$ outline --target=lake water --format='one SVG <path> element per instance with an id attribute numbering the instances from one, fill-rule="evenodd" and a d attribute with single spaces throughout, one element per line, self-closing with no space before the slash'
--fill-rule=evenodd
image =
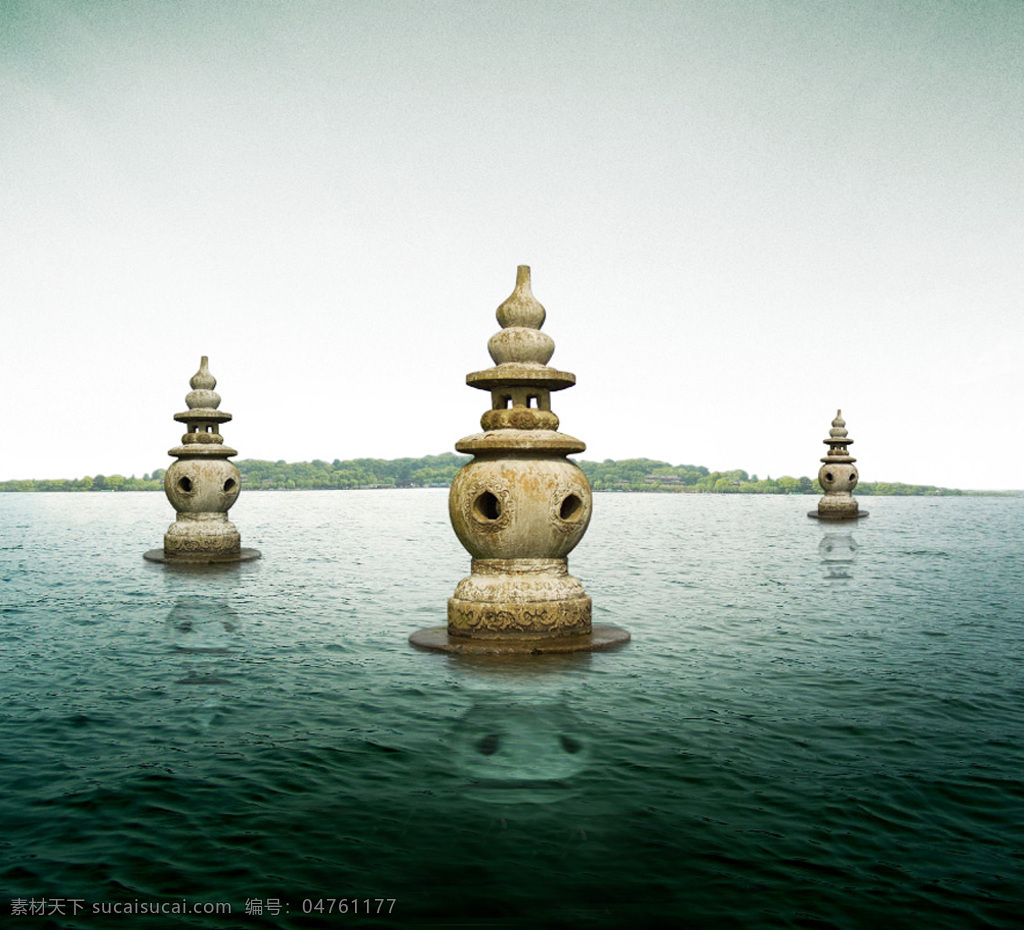
<path id="1" fill-rule="evenodd" d="M 231 517 L 263 560 L 228 568 L 183 571 L 143 562 L 142 551 L 158 546 L 174 514 L 162 494 L 0 494 L 0 914 L 11 927 L 547 926 L 1020 928 L 1024 915 L 1024 498 L 860 498 L 871 518 L 831 527 L 805 517 L 815 497 L 597 494 L 593 523 L 569 564 L 594 599 L 594 621 L 626 627 L 634 638 L 623 650 L 582 656 L 472 659 L 418 651 L 406 643 L 411 631 L 445 623 L 446 601 L 470 564 L 449 526 L 445 490 L 243 493 Z M 230 904 L 231 916 L 105 915 L 155 904 L 193 908 Z"/>

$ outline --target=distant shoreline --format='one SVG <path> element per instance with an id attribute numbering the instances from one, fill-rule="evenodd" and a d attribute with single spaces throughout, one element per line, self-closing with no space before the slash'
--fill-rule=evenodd
<path id="1" fill-rule="evenodd" d="M 333 460 L 292 463 L 245 459 L 237 462 L 244 490 L 350 490 L 448 487 L 457 470 L 471 460 L 469 456 L 447 453 L 419 458 Z M 794 494 L 817 495 L 824 493 L 815 478 L 785 476 L 759 478 L 742 470 L 712 471 L 703 466 L 678 465 L 642 458 L 601 462 L 577 461 L 595 492 L 713 493 L 740 494 Z M 165 469 L 160 468 L 142 478 L 103 474 L 75 479 L 25 479 L 0 482 L 0 492 L 43 492 L 163 491 Z M 983 491 L 953 489 L 896 482 L 860 482 L 856 493 L 866 496 L 1024 496 L 1024 490 Z"/>

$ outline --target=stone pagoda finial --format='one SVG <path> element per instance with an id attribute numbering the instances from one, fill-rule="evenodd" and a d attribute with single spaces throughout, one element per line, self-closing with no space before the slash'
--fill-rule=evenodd
<path id="1" fill-rule="evenodd" d="M 455 533 L 472 557 L 472 574 L 461 581 L 448 604 L 448 626 L 418 631 L 409 638 L 415 645 L 455 652 L 528 653 L 600 649 L 627 641 L 630 634 L 616 627 L 591 625 L 591 602 L 580 581 L 567 573 L 567 555 L 583 537 L 590 520 L 593 496 L 585 474 L 566 456 L 586 450 L 582 441 L 558 432 L 559 420 L 551 410 L 550 393 L 575 385 L 575 375 L 548 366 L 555 342 L 540 330 L 547 313 L 532 294 L 529 266 L 518 266 L 515 290 L 496 310 L 501 330 L 487 342 L 494 367 L 466 375 L 468 385 L 491 393 L 491 407 L 481 418 L 482 433 L 460 439 L 455 448 L 475 457 L 455 475 L 449 494 L 449 513 Z"/>
<path id="2" fill-rule="evenodd" d="M 191 392 L 186 395 L 187 411 L 175 414 L 173 419 L 186 425 L 187 432 L 181 436 L 181 444 L 167 453 L 178 458 L 165 473 L 165 493 L 178 515 L 164 536 L 164 548 L 145 552 L 145 558 L 151 561 L 204 563 L 215 562 L 234 562 L 260 558 L 259 550 L 241 548 L 239 531 L 225 516 L 240 493 L 241 477 L 237 467 L 227 459 L 238 452 L 224 444 L 218 426 L 232 419 L 232 414 L 218 410 L 222 398 L 213 390 L 217 382 L 209 370 L 207 356 L 202 356 L 199 370 L 190 380 Z"/>
<path id="3" fill-rule="evenodd" d="M 867 512 L 859 510 L 859 505 L 851 493 L 859 480 L 858 470 L 855 465 L 856 459 L 849 454 L 848 448 L 854 441 L 848 438 L 848 432 L 840 408 L 832 422 L 829 437 L 822 441 L 829 447 L 827 455 L 821 459 L 822 465 L 817 476 L 825 493 L 819 501 L 817 511 L 811 512 L 809 516 L 824 519 L 853 519 L 867 516 Z"/>
<path id="4" fill-rule="evenodd" d="M 215 410 L 220 406 L 221 398 L 214 390 L 217 383 L 216 379 L 210 372 L 208 366 L 208 356 L 202 356 L 199 370 L 190 380 L 190 385 L 193 389 L 186 397 L 186 402 L 190 410 Z"/>
<path id="5" fill-rule="evenodd" d="M 530 266 L 520 265 L 517 269 L 516 285 L 512 293 L 496 310 L 496 317 L 502 328 L 517 327 L 540 330 L 546 318 L 546 310 L 532 294 Z M 495 362 L 500 364 L 503 360 L 496 357 L 491 348 L 491 355 Z M 552 352 L 548 352 L 541 364 L 545 364 Z M 553 341 L 551 347 L 553 352 Z"/>
<path id="6" fill-rule="evenodd" d="M 575 375 L 547 367 L 556 346 L 551 337 L 539 330 L 546 317 L 546 310 L 532 295 L 529 266 L 518 266 L 516 286 L 512 294 L 497 308 L 496 315 L 502 329 L 490 338 L 487 347 L 496 367 L 469 374 L 466 380 L 471 386 L 491 391 L 491 408 L 481 417 L 481 427 L 486 431 L 505 429 L 538 430 L 558 430 L 559 419 L 551 410 L 550 393 L 575 385 Z M 581 443 L 579 448 L 570 451 L 584 451 Z"/>
<path id="7" fill-rule="evenodd" d="M 829 434 L 830 438 L 822 441 L 830 445 L 831 450 L 845 447 L 853 441 L 847 440 L 848 432 L 845 428 L 845 421 L 842 417 L 841 409 L 839 409 L 836 416 L 832 422 Z"/>

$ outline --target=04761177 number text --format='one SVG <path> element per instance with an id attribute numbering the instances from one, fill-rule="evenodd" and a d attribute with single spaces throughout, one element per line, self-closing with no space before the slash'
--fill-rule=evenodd
<path id="1" fill-rule="evenodd" d="M 316 898 L 316 899 L 302 899 L 302 913 L 307 914 L 317 913 L 322 914 L 391 914 L 397 899 L 391 898 Z"/>

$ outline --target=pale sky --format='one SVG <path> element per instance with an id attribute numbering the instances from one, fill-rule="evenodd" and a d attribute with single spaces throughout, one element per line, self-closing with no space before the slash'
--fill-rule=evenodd
<path id="1" fill-rule="evenodd" d="M 489 396 L 465 386 L 465 374 L 491 365 L 486 346 L 519 264 L 529 264 L 556 348 L 551 365 L 577 374 L 577 386 L 551 398 L 564 430 L 588 443 L 585 459 L 644 457 L 766 475 L 815 476 L 832 416 L 842 406 L 863 479 L 985 489 L 1024 488 L 1024 2 L 993 0 L 673 0 L 669 2 L 355 2 L 119 2 L 0 0 L 0 479 L 143 473 L 168 465 L 183 428 L 172 420 L 205 353 L 232 421 L 222 431 L 241 458 L 297 460 L 435 455 L 478 429 Z"/>

